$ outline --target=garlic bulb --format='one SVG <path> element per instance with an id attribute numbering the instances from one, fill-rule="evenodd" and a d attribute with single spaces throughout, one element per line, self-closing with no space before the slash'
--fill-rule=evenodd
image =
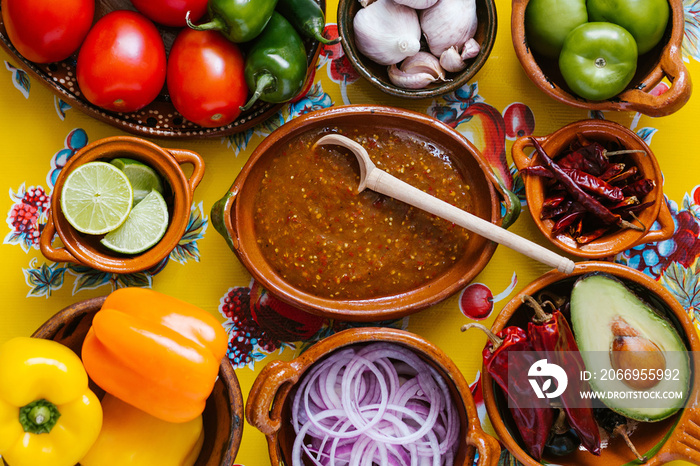
<path id="1" fill-rule="evenodd" d="M 420 49 L 421 30 L 417 12 L 413 9 L 396 3 L 392 0 L 378 0 L 357 12 L 353 22 L 355 37 L 355 42 L 360 52 L 379 64 L 388 65 L 399 63 L 404 59 L 417 53 Z"/>
<path id="2" fill-rule="evenodd" d="M 388 74 L 392 83 L 400 87 L 411 89 L 421 89 L 436 81 L 445 79 L 444 72 L 437 58 L 431 54 L 426 52 L 419 52 L 414 55 L 406 59 L 399 68 L 396 64 L 391 65 L 388 70 Z"/>
<path id="3" fill-rule="evenodd" d="M 429 46 L 431 53 L 438 57 L 453 45 L 459 48 L 475 35 L 477 25 L 476 6 L 475 0 L 439 0 L 435 5 L 420 12 L 420 24 Z"/>
<path id="4" fill-rule="evenodd" d="M 397 3 L 416 9 L 423 9 L 428 8 L 434 5 L 439 0 L 393 0 Z"/>
<path id="5" fill-rule="evenodd" d="M 457 72 L 463 70 L 466 66 L 466 60 L 473 58 L 480 52 L 480 45 L 472 38 L 465 43 L 461 54 L 458 50 L 456 46 L 452 46 L 441 54 L 439 62 L 443 69 L 450 72 Z"/>

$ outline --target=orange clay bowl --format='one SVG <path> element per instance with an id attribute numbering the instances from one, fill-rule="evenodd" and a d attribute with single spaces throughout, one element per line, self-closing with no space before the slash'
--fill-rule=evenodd
<path id="1" fill-rule="evenodd" d="M 542 276 L 527 286 L 501 310 L 492 327 L 492 331 L 497 332 L 508 326 L 513 325 L 525 328 L 532 315 L 531 309 L 521 303 L 520 296 L 526 294 L 533 296 L 544 289 L 561 295 L 569 293 L 577 277 L 594 272 L 605 272 L 618 278 L 671 320 L 684 340 L 689 351 L 695 352 L 700 350 L 700 339 L 693 324 L 685 310 L 664 286 L 641 272 L 616 263 L 590 261 L 577 264 L 573 272 L 567 275 L 554 270 Z M 691 389 L 685 408 L 666 420 L 650 423 L 641 423 L 631 436 L 632 441 L 642 455 L 648 455 L 649 461 L 644 466 L 655 466 L 675 460 L 687 460 L 700 465 L 700 390 L 697 379 L 691 380 Z M 519 442 L 519 436 L 510 416 L 501 391 L 490 376 L 483 370 L 483 391 L 484 401 L 490 419 L 494 428 L 505 447 L 525 466 L 539 466 L 540 464 L 526 452 Z M 619 435 L 612 440 L 599 456 L 580 450 L 568 456 L 548 459 L 563 466 L 574 465 L 578 466 L 640 464 Z M 693 359 L 691 354 L 691 374 L 697 374 L 700 367 L 700 361 Z"/>
<path id="2" fill-rule="evenodd" d="M 243 396 L 236 375 L 228 360 L 224 358 L 220 366 L 218 377 L 203 413 L 204 444 L 194 466 L 228 466 L 233 464 L 240 445 L 243 429 Z M 67 346 L 80 356 L 83 341 L 91 325 L 93 317 L 101 307 L 106 297 L 100 297 L 79 302 L 60 311 L 41 326 L 31 337 L 54 340 Z M 91 388 L 100 397 L 105 393 L 90 381 Z"/>
<path id="3" fill-rule="evenodd" d="M 645 154 L 637 153 L 628 155 L 644 177 L 654 180 L 655 187 L 640 203 L 654 201 L 652 205 L 637 214 L 639 220 L 644 227 L 642 231 L 631 229 L 615 230 L 585 245 L 579 245 L 571 238 L 564 234 L 553 236 L 551 232 L 554 225 L 553 220 L 540 220 L 545 193 L 546 180 L 541 177 L 530 175 L 523 175 L 527 202 L 533 220 L 542 233 L 554 244 L 564 251 L 573 255 L 589 259 L 600 259 L 617 254 L 639 244 L 666 240 L 673 235 L 675 226 L 662 191 L 663 177 L 656 159 L 650 148 L 635 133 L 612 121 L 591 119 L 572 123 L 549 135 L 535 138 L 550 157 L 554 158 L 566 151 L 579 134 L 592 141 L 618 143 L 625 149 L 645 150 Z M 529 166 L 538 164 L 539 155 L 531 159 L 524 153 L 525 147 L 533 147 L 530 137 L 521 137 L 515 141 L 512 150 L 513 160 L 519 170 Z M 656 220 L 659 224 L 659 230 L 650 230 Z"/>
<path id="4" fill-rule="evenodd" d="M 291 419 L 291 392 L 294 386 L 313 365 L 332 353 L 351 345 L 375 342 L 390 342 L 406 347 L 434 368 L 446 381 L 460 418 L 460 441 L 454 464 L 462 466 L 473 465 L 475 449 L 479 452 L 478 465 L 497 465 L 500 449 L 498 441 L 483 432 L 469 386 L 459 369 L 445 353 L 433 344 L 419 336 L 403 330 L 379 327 L 350 328 L 326 338 L 315 344 L 294 360 L 286 362 L 276 360 L 266 365 L 254 381 L 246 402 L 246 418 L 248 423 L 260 430 L 267 438 L 271 465 L 291 465 L 291 452 L 295 437 Z"/>
<path id="5" fill-rule="evenodd" d="M 204 161 L 200 155 L 192 151 L 176 149 L 164 149 L 153 143 L 136 137 L 116 136 L 95 141 L 77 152 L 67 163 L 60 173 L 56 181 L 52 197 L 47 223 L 40 237 L 40 249 L 46 258 L 55 262 L 67 262 L 85 265 L 101 271 L 115 273 L 132 273 L 142 271 L 155 266 L 165 259 L 177 245 L 185 231 L 188 223 L 193 193 L 204 175 Z M 71 226 L 62 214 L 60 204 L 60 195 L 67 175 L 77 166 L 92 161 L 108 161 L 120 157 L 132 158 L 148 165 L 160 174 L 164 181 L 165 191 L 164 195 L 169 211 L 169 226 L 160 242 L 148 250 L 136 255 L 124 255 L 108 250 L 99 243 L 101 236 L 81 234 Z M 195 167 L 188 179 L 180 165 L 189 164 Z M 57 233 L 64 246 L 53 246 L 54 233 Z"/>
<path id="6" fill-rule="evenodd" d="M 358 0 L 339 0 L 337 14 L 339 35 L 342 39 L 343 48 L 346 56 L 355 70 L 371 84 L 385 93 L 395 96 L 412 99 L 437 97 L 459 89 L 475 76 L 484 65 L 490 55 L 496 38 L 497 28 L 497 12 L 494 0 L 476 0 L 477 28 L 474 38 L 479 44 L 481 48 L 476 57 L 468 60 L 466 68 L 458 72 L 446 72 L 447 81 L 437 81 L 422 89 L 409 89 L 400 87 L 392 83 L 388 74 L 388 66 L 377 64 L 359 51 L 355 43 L 353 21 L 356 14 L 362 7 Z"/>
<path id="7" fill-rule="evenodd" d="M 655 117 L 667 115 L 677 111 L 689 100 L 692 90 L 691 78 L 682 58 L 682 43 L 684 35 L 684 8 L 682 0 L 669 0 L 671 11 L 666 31 L 659 44 L 653 49 L 638 57 L 636 74 L 623 92 L 607 100 L 593 101 L 579 97 L 568 88 L 559 70 L 557 61 L 534 53 L 528 46 L 524 23 L 525 11 L 529 0 L 512 0 L 511 24 L 512 42 L 517 56 L 526 74 L 534 84 L 551 97 L 560 102 L 576 107 L 592 110 L 636 111 Z M 670 82 L 670 89 L 659 96 L 652 89 L 665 78 Z"/>
<path id="8" fill-rule="evenodd" d="M 257 241 L 254 213 L 255 200 L 265 173 L 272 161 L 291 139 L 306 132 L 339 126 L 352 129 L 381 127 L 412 132 L 428 142 L 433 142 L 454 155 L 452 161 L 470 187 L 474 209 L 472 213 L 496 224 L 506 223 L 519 213 L 507 192 L 500 191 L 496 177 L 490 170 L 477 149 L 463 136 L 446 125 L 425 115 L 396 108 L 377 106 L 349 106 L 330 108 L 309 113 L 285 124 L 263 140 L 250 157 L 228 192 L 212 207 L 211 216 L 213 225 L 224 237 L 239 259 L 257 281 L 271 293 L 289 304 L 311 313 L 329 318 L 358 321 L 377 321 L 402 317 L 443 300 L 465 286 L 485 267 L 495 250 L 497 244 L 476 235 L 471 234 L 464 254 L 448 270 L 417 287 L 404 292 L 361 299 L 333 299 L 303 291 L 287 282 L 266 260 Z M 502 220 L 499 190 L 507 205 L 507 212 Z M 279 203 L 286 202 L 282 193 Z M 355 191 L 357 186 L 347 188 Z"/>

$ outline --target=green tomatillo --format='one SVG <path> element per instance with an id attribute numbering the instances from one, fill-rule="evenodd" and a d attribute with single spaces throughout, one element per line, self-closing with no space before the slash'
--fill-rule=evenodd
<path id="1" fill-rule="evenodd" d="M 652 49 L 661 39 L 666 29 L 670 14 L 669 0 L 587 0 L 587 8 L 590 21 L 612 22 L 621 26 L 631 33 L 636 40 L 639 54 L 645 53 Z"/>
<path id="2" fill-rule="evenodd" d="M 585 0 L 530 0 L 527 5 L 525 13 L 525 33 L 529 47 L 536 52 L 547 57 L 557 59 L 565 39 L 569 32 L 578 26 L 588 21 L 588 16 Z"/>
<path id="3" fill-rule="evenodd" d="M 625 89 L 635 74 L 637 62 L 637 47 L 635 39 L 627 30 L 615 24 L 606 22 L 590 22 L 577 27 L 566 37 L 559 59 L 559 67 L 564 79 L 573 92 L 581 97 L 591 100 L 603 100 L 611 98 Z"/>

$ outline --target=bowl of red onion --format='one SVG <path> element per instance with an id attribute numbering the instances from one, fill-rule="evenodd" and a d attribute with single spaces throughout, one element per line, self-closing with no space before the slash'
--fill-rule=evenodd
<path id="1" fill-rule="evenodd" d="M 274 361 L 265 366 L 254 382 L 247 400 L 246 420 L 266 436 L 271 464 L 292 466 L 342 464 L 374 464 L 390 465 L 413 464 L 471 465 L 478 450 L 478 464 L 490 464 L 498 459 L 500 452 L 499 442 L 483 432 L 469 386 L 458 368 L 443 351 L 418 335 L 398 329 L 366 327 L 348 329 L 321 340 L 292 361 Z"/>

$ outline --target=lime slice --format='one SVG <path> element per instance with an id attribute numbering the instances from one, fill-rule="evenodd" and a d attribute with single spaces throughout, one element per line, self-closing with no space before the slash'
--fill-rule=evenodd
<path id="1" fill-rule="evenodd" d="M 67 221 L 77 230 L 83 233 L 97 235 L 109 232 L 120 226 L 127 218 L 130 212 L 133 200 L 133 195 L 129 180 L 123 172 L 112 165 L 104 162 L 89 162 L 79 166 L 69 174 L 64 183 L 61 194 L 61 209 Z"/>
<path id="2" fill-rule="evenodd" d="M 163 194 L 163 181 L 160 175 L 151 167 L 137 160 L 126 158 L 117 158 L 110 161 L 114 166 L 123 171 L 129 180 L 133 189 L 134 197 L 133 202 L 135 206 L 138 203 L 144 198 L 153 190 Z"/>
<path id="3" fill-rule="evenodd" d="M 156 244 L 164 235 L 168 226 L 168 208 L 162 195 L 157 191 L 151 191 L 143 200 L 133 207 L 124 224 L 103 237 L 101 243 L 108 248 L 119 253 L 132 254 L 143 252 Z"/>

